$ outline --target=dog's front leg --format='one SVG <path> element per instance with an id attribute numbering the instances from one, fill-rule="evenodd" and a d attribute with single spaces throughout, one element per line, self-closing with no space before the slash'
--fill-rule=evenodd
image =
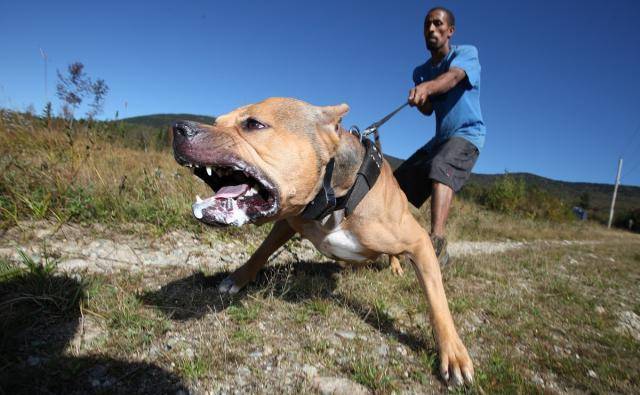
<path id="1" fill-rule="evenodd" d="M 431 312 L 430 316 L 440 356 L 440 373 L 447 382 L 453 375 L 453 383 L 457 385 L 464 381 L 471 383 L 473 379 L 473 365 L 466 348 L 462 342 L 455 328 L 446 298 L 439 265 L 435 253 L 426 234 L 422 229 L 424 235 L 423 240 L 415 245 L 410 257 L 420 284 L 426 296 L 430 306 Z"/>
<path id="2" fill-rule="evenodd" d="M 268 259 L 274 252 L 288 241 L 296 233 L 285 220 L 280 220 L 275 223 L 271 231 L 267 237 L 246 263 L 236 270 L 228 277 L 222 281 L 218 288 L 220 292 L 235 294 L 250 282 L 254 281 L 259 271 L 266 263 Z"/>

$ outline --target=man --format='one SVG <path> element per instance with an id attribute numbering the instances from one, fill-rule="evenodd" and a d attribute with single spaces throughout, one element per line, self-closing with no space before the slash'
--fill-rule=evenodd
<path id="1" fill-rule="evenodd" d="M 477 49 L 469 45 L 451 45 L 450 40 L 455 31 L 455 18 L 451 11 L 438 6 L 429 11 L 424 22 L 424 38 L 431 57 L 427 62 L 415 68 L 413 75 L 415 86 L 409 93 L 409 103 L 426 116 L 436 113 L 436 132 L 434 137 L 399 167 L 394 174 L 408 199 L 414 206 L 419 207 L 431 196 L 431 240 L 442 267 L 448 263 L 447 243 L 445 236 L 445 226 L 454 193 L 458 192 L 468 179 L 484 142 L 485 126 L 482 118 L 479 100 L 480 92 L 480 68 Z"/>

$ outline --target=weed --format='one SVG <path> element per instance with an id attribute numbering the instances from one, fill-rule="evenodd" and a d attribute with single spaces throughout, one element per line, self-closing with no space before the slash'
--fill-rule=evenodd
<path id="1" fill-rule="evenodd" d="M 245 324 L 253 321 L 257 318 L 260 308 L 259 304 L 242 305 L 244 304 L 237 304 L 228 307 L 226 311 L 229 316 L 234 322 L 239 323 L 243 323 Z"/>
<path id="2" fill-rule="evenodd" d="M 476 385 L 487 393 L 514 394 L 528 394 L 543 393 L 540 389 L 534 386 L 527 380 L 522 377 L 515 366 L 501 355 L 497 353 L 493 353 L 488 361 L 477 373 Z"/>
<path id="3" fill-rule="evenodd" d="M 205 359 L 201 357 L 197 356 L 193 358 L 184 358 L 180 360 L 177 364 L 178 370 L 180 371 L 181 375 L 190 380 L 196 380 L 204 377 L 210 370 L 210 363 Z"/>
<path id="4" fill-rule="evenodd" d="M 258 336 L 255 332 L 250 329 L 246 327 L 240 327 L 232 334 L 232 338 L 236 343 L 245 344 L 251 344 L 255 342 L 258 338 Z"/>
<path id="5" fill-rule="evenodd" d="M 375 361 L 367 359 L 360 359 L 351 365 L 351 375 L 353 380 L 371 389 L 375 392 L 389 393 L 393 388 L 393 380 L 387 373 L 387 369 L 377 366 Z"/>

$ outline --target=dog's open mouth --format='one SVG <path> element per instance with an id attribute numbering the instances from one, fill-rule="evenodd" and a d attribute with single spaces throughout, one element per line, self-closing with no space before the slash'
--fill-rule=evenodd
<path id="1" fill-rule="evenodd" d="M 213 189 L 214 195 L 204 199 L 198 196 L 192 207 L 193 215 L 199 220 L 210 225 L 221 226 L 231 225 L 240 226 L 263 217 L 267 217 L 276 213 L 278 209 L 278 196 L 276 188 L 258 169 L 243 162 L 234 160 L 229 163 L 218 163 L 212 164 L 181 162 L 182 165 L 193 168 L 193 173 L 204 181 Z"/>

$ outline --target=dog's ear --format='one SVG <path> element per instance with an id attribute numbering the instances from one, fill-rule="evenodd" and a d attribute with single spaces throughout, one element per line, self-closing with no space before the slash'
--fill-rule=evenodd
<path id="1" fill-rule="evenodd" d="M 332 106 L 325 106 L 320 108 L 321 112 L 321 123 L 323 127 L 329 129 L 334 132 L 337 133 L 339 129 L 342 118 L 350 109 L 348 105 L 343 103 L 338 105 Z"/>
<path id="2" fill-rule="evenodd" d="M 321 108 L 323 123 L 328 124 L 339 124 L 343 116 L 347 114 L 350 108 L 347 104 L 342 103 L 338 105 L 332 106 L 325 106 Z"/>
<path id="3" fill-rule="evenodd" d="M 326 143 L 326 147 L 331 151 L 330 154 L 332 155 L 339 142 L 339 138 L 338 131 L 340 127 L 341 118 L 349 111 L 349 105 L 343 104 L 334 106 L 328 106 L 320 107 L 320 121 L 318 127 L 319 132 L 319 137 Z"/>

